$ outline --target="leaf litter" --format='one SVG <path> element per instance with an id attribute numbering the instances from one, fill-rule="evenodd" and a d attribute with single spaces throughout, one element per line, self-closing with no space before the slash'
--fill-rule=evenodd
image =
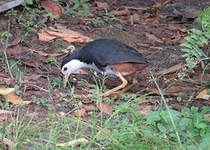
<path id="1" fill-rule="evenodd" d="M 42 69 L 52 64 L 45 64 L 39 59 L 48 57 L 57 57 L 60 63 L 62 53 L 44 51 L 44 45 L 51 46 L 54 48 L 54 45 L 48 41 L 58 38 L 69 42 L 84 43 L 90 42 L 97 37 L 105 37 L 119 39 L 128 44 L 135 43 L 133 47 L 138 48 L 140 52 L 146 51 L 145 55 L 152 65 L 149 65 L 149 69 L 157 71 L 159 73 L 163 74 L 163 77 L 167 77 L 174 78 L 184 65 L 176 61 L 176 63 L 172 62 L 173 59 L 167 57 L 170 56 L 176 52 L 174 48 L 168 50 L 163 47 L 162 50 L 150 47 L 153 46 L 165 45 L 164 39 L 168 38 L 168 39 L 172 40 L 171 46 L 180 42 L 184 42 L 182 40 L 191 24 L 185 26 L 185 23 L 181 23 L 176 20 L 177 11 L 172 21 L 166 19 L 172 16 L 169 12 L 160 15 L 161 11 L 170 4 L 170 0 L 160 3 L 155 2 L 150 7 L 146 6 L 141 7 L 133 5 L 132 7 L 126 6 L 123 8 L 117 5 L 117 2 L 112 1 L 106 4 L 98 4 L 97 7 L 103 13 L 93 15 L 92 17 L 107 17 L 106 12 L 104 11 L 112 12 L 111 14 L 119 17 L 120 22 L 117 21 L 113 23 L 113 26 L 119 23 L 122 23 L 122 32 L 130 32 L 134 38 L 130 38 L 128 35 L 115 34 L 114 30 L 108 35 L 105 27 L 97 28 L 93 27 L 90 20 L 93 18 L 84 18 L 78 17 L 73 18 L 69 17 L 68 23 L 64 25 L 57 25 L 40 30 L 39 37 L 39 42 L 35 41 L 35 45 L 40 47 L 36 50 L 34 50 L 30 58 L 31 60 L 35 59 L 37 61 L 31 61 L 27 60 L 23 63 L 28 70 L 25 74 L 26 76 L 29 72 L 32 77 L 27 77 L 23 80 L 31 80 L 35 79 L 33 83 L 31 81 L 23 84 L 26 90 L 23 92 L 27 94 L 27 89 L 31 89 L 31 96 L 35 92 L 39 93 L 39 97 L 44 96 L 49 97 L 48 82 L 46 78 L 40 83 L 36 80 L 40 80 L 39 75 L 43 75 L 50 74 L 50 78 L 54 81 L 55 78 L 60 76 L 60 72 L 48 68 L 37 73 L 37 68 Z M 181 84 L 176 84 L 164 92 L 165 96 L 172 98 L 174 104 L 171 104 L 172 108 L 180 111 L 184 105 L 178 103 L 175 99 L 177 93 L 183 92 L 184 88 L 190 85 L 183 81 L 179 80 Z M 84 116 L 84 118 L 88 116 L 87 111 L 91 111 L 97 109 L 108 115 L 112 114 L 113 111 L 112 106 L 104 103 L 100 103 L 87 105 L 83 104 L 82 108 L 78 110 L 78 116 Z M 148 89 L 143 92 L 151 92 L 158 96 L 159 94 L 153 83 L 144 78 L 144 76 L 149 76 L 147 72 L 143 76 L 139 73 L 137 78 L 139 81 L 137 87 L 132 89 L 129 93 L 139 93 L 143 89 Z M 74 93 L 76 100 L 79 101 L 85 99 L 91 99 L 92 94 L 81 94 L 82 88 Z M 153 97 L 141 105 L 146 105 L 145 109 L 142 109 L 142 113 L 148 114 L 152 107 L 145 104 L 154 102 Z M 10 97 L 18 104 L 22 102 L 20 96 L 14 95 Z M 62 103 L 62 99 L 57 96 L 56 99 L 53 99 L 52 103 Z M 160 78 L 161 89 L 165 89 L 167 85 L 163 82 Z M 68 25 L 75 26 L 74 31 L 67 29 Z M 159 9 L 152 13 L 149 11 L 151 7 Z M 138 19 L 133 17 L 134 13 L 141 14 Z M 60 90 L 64 93 L 68 93 L 69 91 L 55 87 L 56 89 Z M 114 7 L 118 7 L 118 9 L 114 9 L 110 7 L 110 3 L 114 3 Z M 195 71 L 198 75 L 191 73 L 191 76 L 197 76 L 203 73 Z M 106 85 L 114 86 L 113 85 L 112 81 L 107 81 Z M 46 111 L 41 108 L 39 113 L 46 113 Z M 62 108 L 63 112 L 69 111 L 69 105 L 68 109 Z M 91 32 L 92 36 L 83 36 Z M 163 61 L 169 62 L 165 67 Z M 162 71 L 161 67 L 169 68 L 163 71 Z M 78 78 L 83 78 L 85 77 L 78 74 Z M 196 91 L 195 87 L 191 86 L 190 88 Z M 92 78 L 86 74 L 85 78 Z M 186 17 L 183 12 L 180 16 Z M 19 45 L 18 39 L 17 42 L 13 45 Z M 32 56 L 39 55 L 38 59 Z M 200 95 L 202 97 L 207 94 L 204 93 Z M 60 12 L 60 7 L 61 6 L 56 6 Z M 167 21 L 165 25 L 161 24 L 163 22 Z M 146 39 L 142 39 L 140 39 L 146 35 Z M 190 95 L 192 91 L 185 94 Z M 80 31 L 83 26 L 83 32 Z M 154 28 L 158 28 L 159 32 Z M 49 10 L 51 8 L 45 8 Z M 110 31 L 110 25 L 108 27 Z M 166 32 L 160 32 L 162 31 L 168 31 Z"/>

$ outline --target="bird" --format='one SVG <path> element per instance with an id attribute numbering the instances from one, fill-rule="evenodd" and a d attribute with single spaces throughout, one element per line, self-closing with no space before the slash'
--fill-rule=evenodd
<path id="1" fill-rule="evenodd" d="M 108 96 L 115 92 L 116 92 L 125 88 L 128 83 L 128 82 L 125 77 L 126 77 L 146 68 L 148 63 L 147 61 L 142 54 L 138 52 L 135 48 L 129 46 L 117 40 L 111 39 L 97 39 L 95 40 L 90 42 L 84 47 L 77 51 L 75 51 L 64 58 L 61 64 L 61 71 L 64 77 L 64 87 L 66 87 L 66 84 L 70 75 L 71 74 L 77 71 L 78 69 L 89 68 L 93 69 L 106 75 L 110 75 L 111 74 L 117 76 L 122 82 L 120 85 L 104 93 L 104 96 Z"/>

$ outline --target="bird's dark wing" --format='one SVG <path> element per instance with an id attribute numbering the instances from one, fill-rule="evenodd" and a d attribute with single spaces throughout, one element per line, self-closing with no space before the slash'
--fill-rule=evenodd
<path id="1" fill-rule="evenodd" d="M 95 61 L 101 65 L 105 66 L 109 64 L 119 63 L 128 62 L 135 63 L 139 63 L 146 64 L 147 62 L 143 56 L 135 49 L 127 45 L 115 40 L 105 39 L 98 39 L 100 40 L 96 40 L 93 42 L 89 43 L 85 49 L 88 51 L 94 60 Z"/>

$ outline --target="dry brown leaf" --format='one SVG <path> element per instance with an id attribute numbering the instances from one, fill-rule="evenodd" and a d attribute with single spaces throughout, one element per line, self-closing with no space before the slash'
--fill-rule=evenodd
<path id="1" fill-rule="evenodd" d="M 49 41 L 54 39 L 58 37 L 57 36 L 49 35 L 47 31 L 46 33 L 46 30 L 41 30 L 39 34 L 38 32 L 39 40 L 42 41 Z"/>
<path id="2" fill-rule="evenodd" d="M 2 80 L 4 84 L 9 85 L 14 82 L 14 80 L 10 78 L 3 78 Z"/>
<path id="3" fill-rule="evenodd" d="M 22 53 L 22 49 L 20 45 L 14 45 L 16 46 L 12 46 L 8 47 L 7 51 L 6 51 L 8 56 L 13 55 L 18 55 Z"/>
<path id="4" fill-rule="evenodd" d="M 160 18 L 157 16 L 150 16 L 145 19 L 143 20 L 138 20 L 133 17 L 132 19 L 133 23 L 142 24 L 155 24 L 159 22 Z"/>
<path id="5" fill-rule="evenodd" d="M 40 63 L 33 61 L 23 61 L 22 63 L 26 65 L 31 67 L 38 68 L 40 67 Z"/>
<path id="6" fill-rule="evenodd" d="M 78 93 L 80 94 L 74 94 L 74 98 L 79 99 L 87 99 L 92 97 L 92 94 L 90 93 L 84 94 Z"/>
<path id="7" fill-rule="evenodd" d="M 156 3 L 151 7 L 155 8 L 159 8 L 162 7 L 162 4 L 160 3 Z"/>
<path id="8" fill-rule="evenodd" d="M 184 27 L 179 26 L 181 25 L 175 24 L 170 23 L 170 25 L 169 23 L 167 28 L 171 30 L 179 31 L 183 32 L 187 32 L 187 29 Z"/>
<path id="9" fill-rule="evenodd" d="M 182 110 L 182 106 L 178 104 L 171 104 L 172 108 L 176 110 L 181 111 Z"/>
<path id="10" fill-rule="evenodd" d="M 200 99 L 209 100 L 210 99 L 210 95 L 206 92 L 208 92 L 208 89 L 205 89 L 201 91 L 196 97 L 196 99 Z"/>
<path id="11" fill-rule="evenodd" d="M 156 8 L 160 8 L 166 5 L 172 1 L 173 0 L 168 0 L 163 3 L 156 3 L 151 7 Z"/>
<path id="12" fill-rule="evenodd" d="M 170 87 L 170 88 L 166 90 L 164 94 L 167 95 L 174 94 L 172 93 L 177 93 L 181 92 L 181 88 L 176 86 L 174 86 Z"/>
<path id="13" fill-rule="evenodd" d="M 52 31 L 45 29 L 41 30 L 41 33 L 39 33 L 39 40 L 44 41 L 49 41 L 56 38 L 62 38 L 62 39 L 67 41 L 70 42 L 81 42 L 79 43 L 90 42 L 94 40 L 86 36 L 84 36 L 79 33 L 65 28 L 66 27 L 60 26 L 57 25 L 57 29 L 51 27 L 50 29 L 52 30 Z"/>
<path id="14" fill-rule="evenodd" d="M 11 44 L 8 45 L 8 47 L 11 47 L 19 44 L 21 40 L 21 37 L 18 37 L 14 39 Z"/>
<path id="15" fill-rule="evenodd" d="M 32 75 L 30 76 L 24 76 L 24 80 L 36 80 L 40 78 L 42 76 L 40 75 Z"/>
<path id="16" fill-rule="evenodd" d="M 94 104 L 83 104 L 82 107 L 87 111 L 92 111 L 96 110 L 96 108 Z"/>
<path id="17" fill-rule="evenodd" d="M 109 14 L 116 16 L 130 15 L 130 12 L 128 8 L 123 9 L 125 10 L 112 10 Z"/>
<path id="18" fill-rule="evenodd" d="M 63 14 L 63 8 L 57 3 L 53 1 L 49 0 L 45 1 L 43 1 L 41 2 L 41 6 L 46 9 L 51 13 L 54 15 L 61 17 Z"/>
<path id="19" fill-rule="evenodd" d="M 63 55 L 64 54 L 53 53 L 55 54 L 49 54 L 42 51 L 33 51 L 35 52 L 42 56 L 49 57 L 55 57 Z"/>
<path id="20" fill-rule="evenodd" d="M 143 108 L 136 110 L 139 112 L 144 115 L 146 115 L 151 111 L 152 107 L 153 106 L 147 105 L 149 106 L 144 106 Z"/>
<path id="21" fill-rule="evenodd" d="M 21 99 L 22 98 L 14 94 L 10 94 L 6 96 L 6 98 L 8 101 L 9 102 L 13 104 L 22 104 L 27 105 L 32 103 L 32 101 L 24 101 Z"/>
<path id="22" fill-rule="evenodd" d="M 76 115 L 74 116 L 81 117 L 85 117 L 86 115 L 86 110 L 84 108 L 80 108 L 82 109 L 76 110 L 74 114 Z"/>
<path id="23" fill-rule="evenodd" d="M 98 103 L 97 106 L 99 110 L 106 114 L 112 114 L 112 108 L 110 106 L 103 103 Z"/>
<path id="24" fill-rule="evenodd" d="M 3 143 L 8 149 L 16 149 L 16 145 L 18 144 L 16 144 L 7 138 L 3 138 Z M 2 137 L 0 137 L 1 138 L 2 140 Z"/>
<path id="25" fill-rule="evenodd" d="M 169 68 L 162 72 L 158 73 L 159 74 L 163 74 L 164 75 L 174 73 L 180 71 L 184 66 L 184 64 L 182 63 L 178 63 L 180 64 L 177 64 Z"/>
<path id="26" fill-rule="evenodd" d="M 15 91 L 15 88 L 8 88 L 0 87 L 0 95 L 6 96 L 6 95 L 10 94 Z"/>
<path id="27" fill-rule="evenodd" d="M 171 87 L 164 92 L 163 91 L 163 95 L 174 95 L 172 94 L 177 93 L 181 92 L 181 88 L 179 87 L 172 87 L 174 86 Z M 152 88 L 148 89 L 148 92 L 150 92 L 154 94 L 160 95 L 159 91 L 155 88 Z"/>
<path id="28" fill-rule="evenodd" d="M 163 43 L 163 41 L 155 36 L 155 35 L 145 32 L 144 31 L 146 38 L 147 36 L 148 40 L 160 43 Z"/>
<path id="29" fill-rule="evenodd" d="M 108 9 L 109 7 L 109 5 L 105 2 L 101 2 L 97 1 L 95 2 L 97 6 L 97 9 L 101 10 L 104 9 Z"/>
<path id="30" fill-rule="evenodd" d="M 69 142 L 56 144 L 56 146 L 65 147 L 71 147 L 69 146 L 74 147 L 75 147 L 80 145 L 84 143 L 88 143 L 89 141 L 84 138 L 80 138 L 82 139 L 77 139 Z"/>

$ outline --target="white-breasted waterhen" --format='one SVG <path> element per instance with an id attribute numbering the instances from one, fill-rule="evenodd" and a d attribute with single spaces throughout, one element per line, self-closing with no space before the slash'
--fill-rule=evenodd
<path id="1" fill-rule="evenodd" d="M 65 77 L 64 81 L 64 85 L 65 87 L 67 82 L 70 74 L 73 73 L 79 69 L 84 68 L 91 68 L 103 73 L 108 74 L 113 74 L 120 78 L 122 82 L 122 84 L 108 91 L 103 95 L 107 96 L 112 93 L 124 88 L 127 84 L 127 80 L 122 76 L 127 76 L 133 74 L 138 71 L 143 69 L 146 68 L 147 61 L 146 60 L 137 50 L 123 43 L 116 40 L 110 39 L 98 39 L 87 44 L 86 46 L 79 50 L 69 55 L 65 58 L 64 59 L 61 65 L 62 73 Z"/>

